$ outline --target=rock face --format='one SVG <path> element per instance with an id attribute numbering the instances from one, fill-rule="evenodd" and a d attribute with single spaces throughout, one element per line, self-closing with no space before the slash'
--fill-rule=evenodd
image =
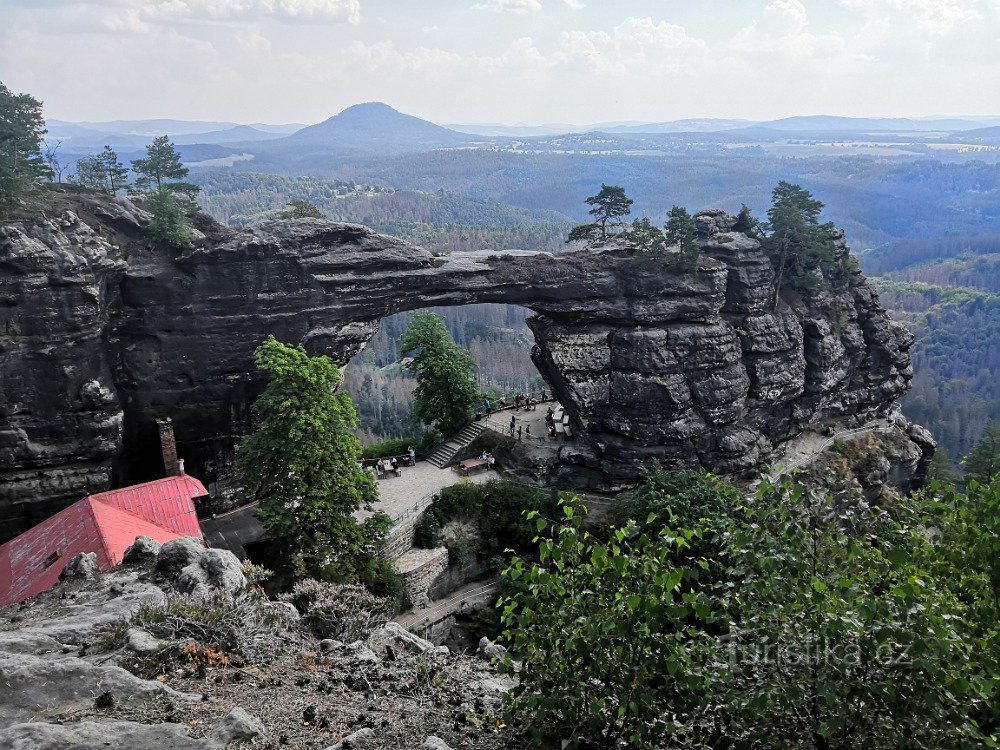
<path id="1" fill-rule="evenodd" d="M 433 305 L 501 302 L 533 309 L 534 361 L 570 415 L 580 439 L 562 449 L 561 480 L 612 488 L 635 479 L 642 463 L 651 459 L 696 464 L 729 476 L 754 472 L 784 440 L 829 418 L 863 419 L 888 409 L 909 385 L 911 336 L 888 318 L 860 272 L 833 271 L 808 301 L 788 292 L 773 308 L 774 271 L 757 240 L 732 230 L 733 219 L 720 211 L 698 214 L 702 258 L 695 273 L 679 273 L 668 264 L 621 251 L 566 253 L 465 253 L 442 257 L 361 227 L 309 219 L 272 222 L 236 234 L 204 222 L 201 246 L 178 253 L 148 246 L 142 239 L 143 215 L 130 204 L 68 188 L 55 194 L 45 215 L 24 213 L 0 229 L 0 440 L 0 525 L 9 537 L 88 492 L 163 475 L 154 419 L 170 415 L 187 469 L 211 486 L 224 472 L 237 436 L 249 431 L 249 406 L 263 385 L 253 371 L 252 351 L 268 334 L 344 361 L 363 347 L 386 314 Z"/>

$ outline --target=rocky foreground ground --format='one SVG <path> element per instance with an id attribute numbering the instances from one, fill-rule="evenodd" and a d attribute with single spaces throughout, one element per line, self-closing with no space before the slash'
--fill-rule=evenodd
<path id="1" fill-rule="evenodd" d="M 502 695 L 511 685 L 489 659 L 496 647 L 482 648 L 479 655 L 455 655 L 411 634 L 394 623 L 381 624 L 351 642 L 315 639 L 291 604 L 269 601 L 249 587 L 238 560 L 229 552 L 206 549 L 187 538 L 160 547 L 141 537 L 127 553 L 123 566 L 103 574 L 86 554 L 73 559 L 57 587 L 30 601 L 0 610 L 0 748 L 205 750 L 226 747 L 269 748 L 454 748 L 487 749 L 513 746 L 510 733 L 498 718 Z"/>

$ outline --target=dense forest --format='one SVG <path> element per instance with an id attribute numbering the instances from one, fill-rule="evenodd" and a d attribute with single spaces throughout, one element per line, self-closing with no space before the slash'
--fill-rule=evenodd
<path id="1" fill-rule="evenodd" d="M 363 224 L 379 231 L 406 239 L 436 252 L 521 248 L 557 250 L 564 246 L 566 230 L 574 222 L 557 212 L 519 208 L 491 201 L 470 199 L 439 189 L 429 191 L 393 189 L 346 179 L 333 180 L 266 174 L 221 172 L 198 172 L 195 182 L 202 188 L 199 200 L 203 209 L 217 219 L 233 226 L 243 226 L 255 220 L 275 217 L 292 200 L 309 200 L 333 220 Z"/>

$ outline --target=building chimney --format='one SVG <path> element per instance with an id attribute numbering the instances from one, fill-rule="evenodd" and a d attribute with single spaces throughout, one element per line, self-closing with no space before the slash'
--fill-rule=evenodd
<path id="1" fill-rule="evenodd" d="M 181 469 L 177 455 L 175 438 L 171 419 L 169 417 L 157 420 L 158 429 L 165 474 L 167 476 L 175 476 L 181 474 Z"/>

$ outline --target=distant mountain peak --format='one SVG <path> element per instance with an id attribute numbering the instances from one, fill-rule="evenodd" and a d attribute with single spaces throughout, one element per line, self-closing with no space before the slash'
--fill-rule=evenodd
<path id="1" fill-rule="evenodd" d="M 285 140 L 289 143 L 303 141 L 326 141 L 332 146 L 356 147 L 377 146 L 393 150 L 444 146 L 467 142 L 469 136 L 414 116 L 403 113 L 382 102 L 366 102 L 350 106 L 324 121 L 304 128 Z"/>

